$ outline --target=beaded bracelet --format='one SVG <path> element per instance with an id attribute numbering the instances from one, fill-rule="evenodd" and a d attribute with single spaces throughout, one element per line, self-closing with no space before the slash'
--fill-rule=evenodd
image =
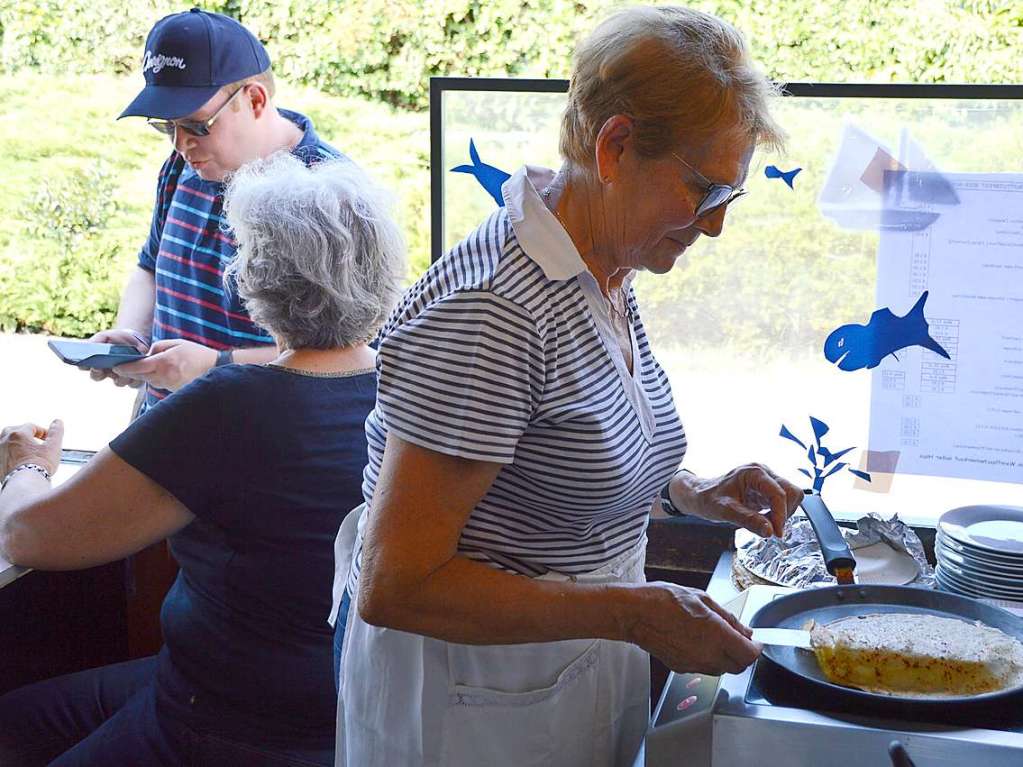
<path id="1" fill-rule="evenodd" d="M 18 472 L 24 470 L 31 470 L 36 472 L 43 476 L 47 481 L 51 481 L 51 474 L 46 468 L 40 465 L 32 463 L 25 463 L 17 466 L 6 475 L 0 483 L 0 492 L 4 489 L 12 477 Z"/>

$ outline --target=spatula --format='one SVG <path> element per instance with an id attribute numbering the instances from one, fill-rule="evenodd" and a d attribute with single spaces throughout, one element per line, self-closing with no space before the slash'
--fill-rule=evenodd
<path id="1" fill-rule="evenodd" d="M 781 628 L 754 628 L 752 639 L 763 644 L 811 649 L 810 638 L 810 632 L 805 630 Z"/>

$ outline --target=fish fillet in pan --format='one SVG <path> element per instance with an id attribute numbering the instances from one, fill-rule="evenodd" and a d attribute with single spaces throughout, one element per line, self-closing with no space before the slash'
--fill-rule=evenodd
<path id="1" fill-rule="evenodd" d="M 992 692 L 1023 684 L 1023 643 L 999 630 L 979 623 L 924 614 L 885 613 L 848 617 L 824 625 L 810 624 L 811 644 L 819 665 L 828 679 L 833 683 L 877 693 L 918 697 L 956 697 Z"/>

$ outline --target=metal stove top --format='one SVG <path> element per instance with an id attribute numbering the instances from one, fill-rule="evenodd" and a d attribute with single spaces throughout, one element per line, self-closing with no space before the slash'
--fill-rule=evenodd
<path id="1" fill-rule="evenodd" d="M 787 767 L 816 767 L 840 762 L 845 767 L 891 767 L 886 750 L 891 740 L 901 740 L 918 767 L 975 765 L 984 767 L 1023 766 L 1023 711 L 989 711 L 974 715 L 974 720 L 955 724 L 929 723 L 859 715 L 854 711 L 823 711 L 821 703 L 808 693 L 778 680 L 767 665 L 758 663 L 741 674 L 710 678 L 692 674 L 671 674 L 653 717 L 645 748 L 647 767 L 682 765 L 689 767 L 742 767 L 783 764 Z M 744 593 L 733 606 L 743 621 L 747 623 L 758 608 L 791 589 L 756 586 Z M 719 567 L 709 592 L 720 602 L 728 602 L 729 588 L 720 582 L 722 572 L 727 579 L 728 567 Z"/>

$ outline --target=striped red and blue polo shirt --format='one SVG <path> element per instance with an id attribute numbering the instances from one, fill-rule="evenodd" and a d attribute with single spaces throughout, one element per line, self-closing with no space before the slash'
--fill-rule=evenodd
<path id="1" fill-rule="evenodd" d="M 236 245 L 223 216 L 223 183 L 203 180 L 175 150 L 164 164 L 160 173 L 150 234 L 139 254 L 138 265 L 155 274 L 156 294 L 153 325 L 153 341 L 165 339 L 184 339 L 194 341 L 217 350 L 248 347 L 275 343 L 270 335 L 252 322 L 235 291 L 224 290 L 223 269 L 235 255 Z M 280 113 L 303 129 L 303 138 L 291 152 L 308 164 L 342 156 L 338 151 L 318 137 L 309 118 L 283 108 Z M 168 392 L 148 385 L 146 395 L 146 408 L 167 396 Z"/>

